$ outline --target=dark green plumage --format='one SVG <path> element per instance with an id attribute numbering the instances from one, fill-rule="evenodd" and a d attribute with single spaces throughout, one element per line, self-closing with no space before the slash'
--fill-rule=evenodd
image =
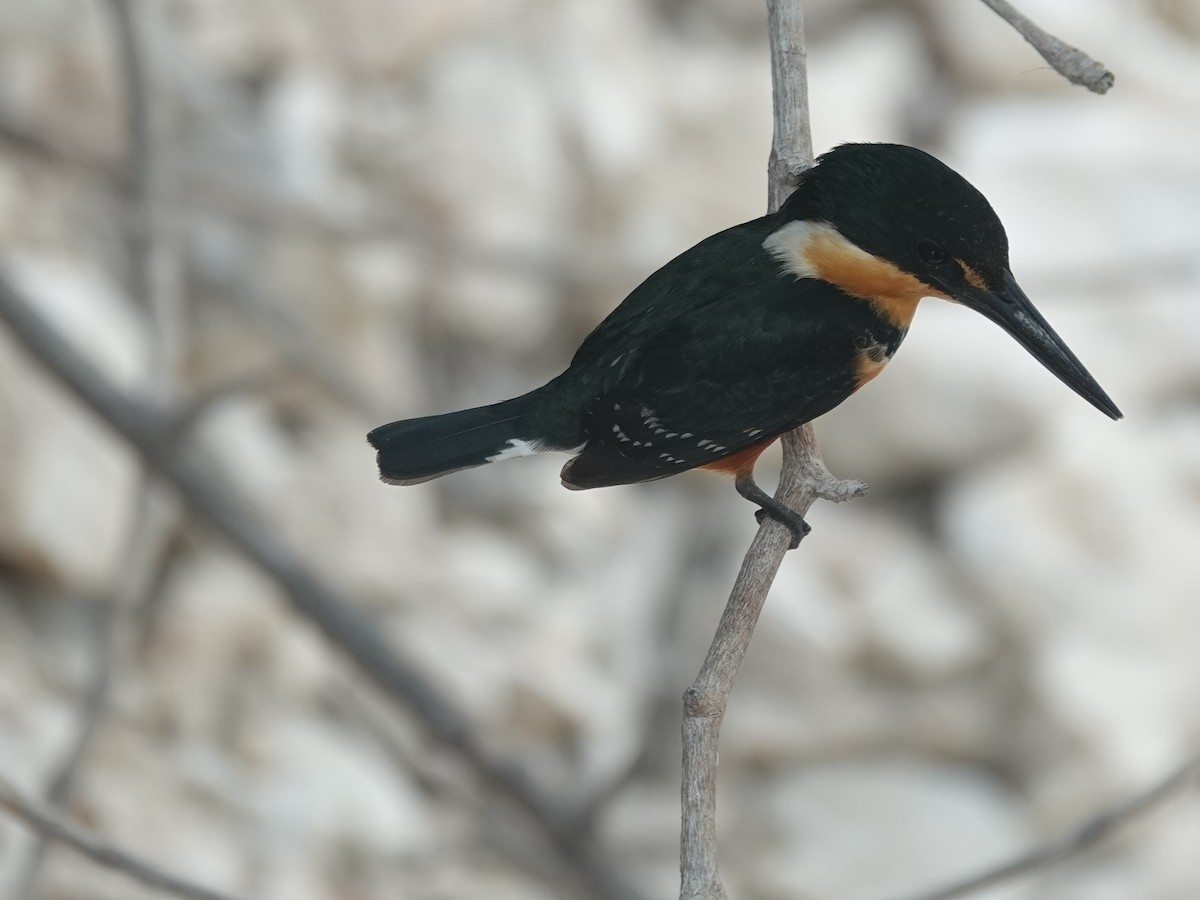
<path id="1" fill-rule="evenodd" d="M 895 350 L 904 334 L 877 315 L 868 304 L 849 298 L 830 285 L 781 273 L 764 278 L 759 269 L 779 269 L 756 239 L 732 274 L 702 289 L 715 292 L 708 303 L 684 309 L 633 341 L 627 335 L 628 325 L 654 316 L 659 304 L 648 303 L 651 311 L 601 325 L 580 349 L 565 380 L 579 378 L 588 444 L 562 474 L 567 485 L 582 488 L 649 480 L 708 464 L 770 439 L 828 411 L 848 397 L 856 385 L 856 353 L 871 340 Z M 648 297 L 676 297 L 678 285 L 647 285 Z M 611 366 L 614 348 L 630 346 L 617 366 Z M 757 237 L 768 229 L 752 222 L 741 228 Z M 747 235 L 725 233 L 732 244 Z M 619 371 L 615 377 L 605 377 L 605 366 Z"/>
<path id="2" fill-rule="evenodd" d="M 371 432 L 385 478 L 408 484 L 434 477 L 439 455 L 455 446 L 460 453 L 446 462 L 449 471 L 483 463 L 502 452 L 507 440 L 516 439 L 559 450 L 583 449 L 563 473 L 570 487 L 585 488 L 652 480 L 711 463 L 816 418 L 845 399 L 854 390 L 856 351 L 869 339 L 895 350 L 904 335 L 861 301 L 848 297 L 832 285 L 791 275 L 763 247 L 764 240 L 787 220 L 778 214 L 730 228 L 684 252 L 648 278 L 583 341 L 566 372 L 538 390 L 500 405 L 397 423 Z"/>
<path id="3" fill-rule="evenodd" d="M 1118 410 L 1019 289 L 1008 268 L 1008 244 L 1003 227 L 985 198 L 959 175 L 921 150 L 889 144 L 848 144 L 821 157 L 777 213 L 722 231 L 682 253 L 646 279 L 584 341 L 565 372 L 543 387 L 501 404 L 385 425 L 369 434 L 385 481 L 413 483 L 472 466 L 541 450 L 562 450 L 578 454 L 562 471 L 566 487 L 585 488 L 650 480 L 727 460 L 741 491 L 802 536 L 804 522 L 760 492 L 751 479 L 755 448 L 835 407 L 872 376 L 896 352 L 921 295 L 952 298 L 996 321 L 1074 390 L 1113 418 Z"/>

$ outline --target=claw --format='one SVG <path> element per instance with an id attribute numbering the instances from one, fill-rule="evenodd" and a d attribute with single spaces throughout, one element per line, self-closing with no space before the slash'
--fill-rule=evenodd
<path id="1" fill-rule="evenodd" d="M 755 514 L 760 525 L 768 516 L 786 527 L 792 532 L 792 540 L 788 549 L 796 549 L 803 538 L 810 532 L 811 528 L 799 513 L 787 507 L 760 489 L 754 481 L 751 474 L 747 472 L 739 475 L 735 482 L 735 487 L 741 495 L 759 505 L 760 509 Z"/>

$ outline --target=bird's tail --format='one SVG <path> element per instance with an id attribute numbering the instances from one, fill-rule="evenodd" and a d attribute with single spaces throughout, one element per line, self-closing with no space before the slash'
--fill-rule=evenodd
<path id="1" fill-rule="evenodd" d="M 548 448 L 543 441 L 527 433 L 527 413 L 531 410 L 532 393 L 491 405 L 440 415 L 398 421 L 376 428 L 366 438 L 376 450 L 380 476 L 386 482 L 404 485 L 416 484 L 457 471 L 512 457 L 527 455 Z"/>

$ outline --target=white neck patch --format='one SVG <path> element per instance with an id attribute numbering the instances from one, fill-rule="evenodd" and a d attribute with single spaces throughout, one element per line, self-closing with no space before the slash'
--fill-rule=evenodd
<path id="1" fill-rule="evenodd" d="M 836 248 L 839 255 L 861 263 L 865 266 L 878 262 L 876 258 L 848 240 L 832 225 L 826 222 L 810 220 L 794 220 L 786 224 L 768 236 L 762 245 L 770 254 L 780 261 L 787 271 L 799 278 L 822 278 L 815 264 L 809 257 L 809 250 L 819 244 Z"/>

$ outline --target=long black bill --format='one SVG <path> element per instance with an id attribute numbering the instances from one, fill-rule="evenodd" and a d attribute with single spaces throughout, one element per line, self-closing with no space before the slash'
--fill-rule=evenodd
<path id="1" fill-rule="evenodd" d="M 1041 315 L 1006 269 L 1002 289 L 995 292 L 972 288 L 956 292 L 961 303 L 978 311 L 997 324 L 1013 337 L 1053 374 L 1090 403 L 1113 419 L 1122 419 L 1122 413 L 1072 352 Z"/>

